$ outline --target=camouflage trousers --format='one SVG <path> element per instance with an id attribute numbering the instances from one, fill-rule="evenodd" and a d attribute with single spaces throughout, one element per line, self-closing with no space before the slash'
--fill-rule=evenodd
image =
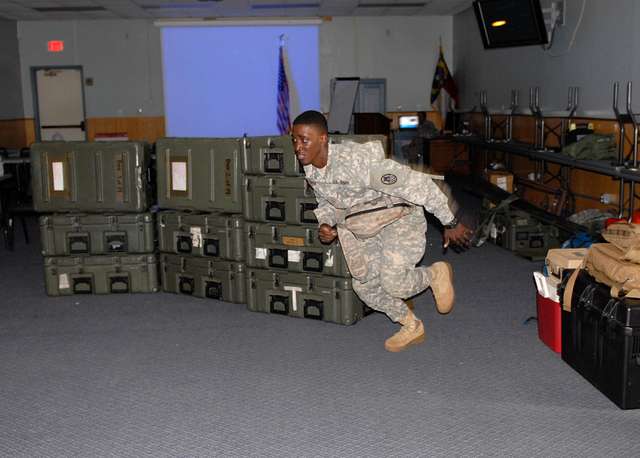
<path id="1" fill-rule="evenodd" d="M 408 309 L 403 299 L 416 295 L 430 286 L 430 275 L 426 267 L 416 267 L 424 254 L 426 243 L 426 232 L 427 226 L 422 207 L 416 207 L 412 213 L 387 226 L 375 236 L 358 242 L 358 251 L 364 256 L 367 267 L 367 273 L 364 279 L 353 278 L 353 288 L 357 295 L 371 308 L 384 313 L 392 320 L 397 322 L 407 314 Z"/>

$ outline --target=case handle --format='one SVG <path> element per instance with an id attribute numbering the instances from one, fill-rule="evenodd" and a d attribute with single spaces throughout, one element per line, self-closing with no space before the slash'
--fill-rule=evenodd
<path id="1" fill-rule="evenodd" d="M 68 250 L 70 254 L 88 253 L 90 244 L 89 237 L 87 234 L 78 234 L 74 235 L 68 235 Z"/>
<path id="2" fill-rule="evenodd" d="M 323 272 L 323 253 L 305 252 L 303 254 L 303 261 L 302 266 L 304 271 L 319 272 Z"/>
<path id="3" fill-rule="evenodd" d="M 178 281 L 179 285 L 179 292 L 183 294 L 191 295 L 194 293 L 195 287 L 195 282 L 193 278 L 180 276 Z"/>
<path id="4" fill-rule="evenodd" d="M 305 299 L 304 302 L 303 309 L 304 317 L 310 319 L 323 320 L 324 316 L 323 311 L 324 304 L 322 301 L 318 301 L 309 299 Z"/>
<path id="5" fill-rule="evenodd" d="M 271 221 L 285 221 L 285 203 L 276 201 L 268 200 L 265 204 L 265 219 Z"/>
<path id="6" fill-rule="evenodd" d="M 222 283 L 213 281 L 206 281 L 205 286 L 205 297 L 213 299 L 222 300 L 223 296 L 222 291 Z"/>
<path id="7" fill-rule="evenodd" d="M 84 277 L 77 277 L 73 278 L 73 287 L 72 289 L 74 294 L 93 294 L 93 282 L 91 277 Z"/>
<path id="8" fill-rule="evenodd" d="M 127 252 L 127 235 L 124 231 L 120 233 L 116 233 L 110 234 L 106 236 L 107 251 L 114 252 Z"/>
<path id="9" fill-rule="evenodd" d="M 317 209 L 317 203 L 307 202 L 301 202 L 300 205 L 300 221 L 303 223 L 317 223 L 318 221 L 313 210 Z"/>
<path id="10" fill-rule="evenodd" d="M 263 167 L 265 173 L 283 173 L 283 153 L 279 152 L 265 152 L 263 156 Z"/>
<path id="11" fill-rule="evenodd" d="M 124 275 L 119 275 L 117 276 L 113 276 L 109 278 L 110 284 L 110 293 L 129 293 L 129 285 L 130 281 L 128 276 Z"/>
<path id="12" fill-rule="evenodd" d="M 216 239 L 210 239 L 208 238 L 203 240 L 203 247 L 204 255 L 207 256 L 220 257 L 220 241 Z"/>
<path id="13" fill-rule="evenodd" d="M 286 249 L 268 249 L 268 264 L 270 267 L 283 268 L 288 268 L 288 258 Z"/>
<path id="14" fill-rule="evenodd" d="M 183 235 L 176 235 L 176 251 L 179 253 L 192 253 L 192 240 L 191 236 Z"/>
<path id="15" fill-rule="evenodd" d="M 289 302 L 290 298 L 288 296 L 276 295 L 270 295 L 270 312 L 275 314 L 288 315 L 289 313 Z"/>

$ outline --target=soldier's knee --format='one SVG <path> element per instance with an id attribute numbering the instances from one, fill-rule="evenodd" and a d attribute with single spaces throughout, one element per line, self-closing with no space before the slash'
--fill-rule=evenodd
<path id="1" fill-rule="evenodd" d="M 407 276 L 405 270 L 399 271 L 389 271 L 381 273 L 381 284 L 383 289 L 391 296 L 399 298 L 405 298 L 411 295 L 412 288 L 407 282 Z"/>

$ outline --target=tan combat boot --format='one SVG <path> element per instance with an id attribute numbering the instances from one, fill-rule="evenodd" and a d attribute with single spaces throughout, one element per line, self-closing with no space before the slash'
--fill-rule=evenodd
<path id="1" fill-rule="evenodd" d="M 404 350 L 410 345 L 422 343 L 425 338 L 424 326 L 421 320 L 417 319 L 411 310 L 409 310 L 406 316 L 398 322 L 403 326 L 399 331 L 385 341 L 385 350 L 392 352 L 398 352 Z"/>
<path id="2" fill-rule="evenodd" d="M 449 313 L 454 305 L 455 295 L 453 283 L 453 273 L 451 265 L 446 262 L 437 262 L 428 267 L 431 275 L 431 286 L 438 312 L 444 314 Z"/>

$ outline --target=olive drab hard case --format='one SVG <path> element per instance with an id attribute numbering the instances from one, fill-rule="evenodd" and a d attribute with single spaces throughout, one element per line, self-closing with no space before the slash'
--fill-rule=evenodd
<path id="1" fill-rule="evenodd" d="M 318 207 L 312 188 L 303 177 L 252 176 L 247 174 L 244 179 L 245 186 L 244 199 L 244 215 L 247 221 L 269 222 L 317 226 L 317 219 L 313 211 Z"/>
<path id="2" fill-rule="evenodd" d="M 246 257 L 248 267 L 272 269 L 281 269 L 293 272 L 305 272 L 344 277 L 349 276 L 348 268 L 339 243 L 324 244 L 319 241 L 317 228 L 279 224 L 248 222 L 245 226 L 245 235 L 247 252 Z"/>
<path id="3" fill-rule="evenodd" d="M 191 213 L 167 211 L 159 212 L 157 218 L 158 223 L 159 249 L 162 252 L 230 260 L 241 261 L 245 260 L 244 233 L 244 220 L 243 215 L 219 213 Z"/>
<path id="4" fill-rule="evenodd" d="M 31 166 L 34 209 L 39 212 L 145 212 L 152 201 L 150 177 L 150 146 L 142 142 L 42 142 L 31 145 Z"/>
<path id="5" fill-rule="evenodd" d="M 158 205 L 162 208 L 184 210 L 209 211 L 222 211 L 232 213 L 242 213 L 242 173 L 241 140 L 229 138 L 164 138 L 156 141 Z"/>
<path id="6" fill-rule="evenodd" d="M 219 300 L 234 303 L 246 303 L 246 280 L 244 263 L 229 261 L 220 261 L 194 256 L 183 256 L 172 254 L 160 254 L 163 291 Z"/>
<path id="7" fill-rule="evenodd" d="M 356 295 L 351 286 L 351 279 L 304 273 L 284 272 L 261 269 L 247 268 L 247 302 L 249 310 L 259 312 L 271 313 L 303 318 L 307 318 L 347 325 L 353 324 L 365 315 L 365 306 Z"/>
<path id="8" fill-rule="evenodd" d="M 158 292 L 158 269 L 156 256 L 152 254 L 144 254 L 142 255 L 113 255 L 44 257 L 44 263 L 46 291 L 48 295 L 53 296 L 81 294 L 138 293 Z"/>
<path id="9" fill-rule="evenodd" d="M 242 139 L 243 145 L 243 170 L 245 174 L 264 175 L 304 176 L 304 171 L 294 152 L 291 136 L 276 136 L 246 137 Z"/>
<path id="10" fill-rule="evenodd" d="M 154 217 L 153 213 L 127 214 L 62 214 L 44 215 L 39 218 L 41 243 L 43 256 L 57 256 L 126 253 L 152 253 L 154 249 Z"/>

